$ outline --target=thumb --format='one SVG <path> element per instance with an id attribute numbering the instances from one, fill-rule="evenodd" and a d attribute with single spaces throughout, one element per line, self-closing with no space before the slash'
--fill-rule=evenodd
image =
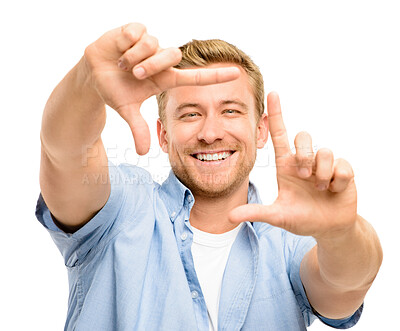
<path id="1" fill-rule="evenodd" d="M 123 118 L 128 124 L 131 130 L 134 139 L 136 152 L 140 155 L 144 155 L 148 153 L 150 146 L 151 140 L 149 128 L 147 123 L 142 116 L 139 109 L 131 109 L 123 114 L 120 113 Z"/>
<path id="2" fill-rule="evenodd" d="M 233 223 L 238 223 L 247 221 L 256 222 L 263 222 L 268 223 L 274 226 L 283 227 L 284 223 L 280 206 L 276 203 L 267 206 L 260 204 L 248 204 L 237 207 L 230 212 L 228 216 L 229 221 Z"/>

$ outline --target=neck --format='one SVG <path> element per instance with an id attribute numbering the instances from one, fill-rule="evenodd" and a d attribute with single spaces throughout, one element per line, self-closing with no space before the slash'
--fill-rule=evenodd
<path id="1" fill-rule="evenodd" d="M 218 234 L 227 232 L 235 228 L 238 224 L 232 224 L 228 219 L 228 215 L 231 210 L 239 206 L 247 203 L 249 180 L 247 179 L 235 190 L 228 195 L 215 198 L 208 198 L 205 196 L 199 196 L 195 195 L 195 202 L 191 210 L 190 217 L 190 222 L 192 226 L 202 231 L 210 233 Z"/>

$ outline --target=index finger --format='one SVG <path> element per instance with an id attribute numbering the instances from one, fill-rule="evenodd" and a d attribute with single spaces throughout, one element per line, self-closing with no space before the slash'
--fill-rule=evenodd
<path id="1" fill-rule="evenodd" d="M 221 68 L 215 68 L 187 69 L 177 69 L 173 68 L 174 78 L 174 86 L 170 87 L 189 86 L 198 86 L 214 84 L 227 82 L 238 78 L 240 74 L 240 70 L 236 67 L 225 67 Z"/>
<path id="2" fill-rule="evenodd" d="M 275 156 L 276 158 L 290 154 L 290 147 L 287 134 L 286 129 L 284 125 L 281 109 L 279 97 L 277 93 L 272 92 L 267 95 L 267 108 L 269 129 L 271 136 L 275 152 Z"/>

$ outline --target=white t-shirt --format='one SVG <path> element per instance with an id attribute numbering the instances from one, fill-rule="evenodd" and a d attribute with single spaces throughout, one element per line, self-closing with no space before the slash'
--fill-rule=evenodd
<path id="1" fill-rule="evenodd" d="M 214 331 L 218 329 L 218 312 L 222 281 L 223 275 L 231 248 L 243 224 L 242 222 L 239 226 L 228 232 L 220 234 L 213 234 L 201 231 L 192 226 L 193 236 L 193 243 L 191 249 L 194 262 L 194 266 L 197 274 L 204 297 L 208 312 L 210 330 Z"/>

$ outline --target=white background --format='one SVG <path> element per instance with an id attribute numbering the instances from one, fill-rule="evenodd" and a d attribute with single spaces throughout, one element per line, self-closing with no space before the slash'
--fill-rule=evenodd
<path id="1" fill-rule="evenodd" d="M 274 90 L 280 94 L 285 122 L 291 141 L 298 131 L 307 130 L 312 136 L 315 147 L 331 147 L 336 157 L 346 158 L 354 167 L 359 199 L 359 213 L 372 223 L 380 236 L 385 254 L 383 266 L 365 301 L 365 309 L 360 322 L 353 330 L 396 330 L 398 290 L 397 281 L 399 242 L 398 192 L 400 85 L 400 12 L 395 1 L 227 1 L 77 1 L 15 1 L 0 5 L 1 61 L 1 118 L 0 122 L 1 146 L 1 237 L 0 241 L 1 269 L 0 296 L 2 304 L 0 330 L 62 330 L 66 315 L 68 294 L 67 275 L 61 256 L 48 234 L 35 219 L 34 210 L 39 190 L 40 130 L 41 114 L 46 101 L 53 88 L 80 58 L 86 46 L 108 30 L 133 21 L 144 23 L 163 47 L 178 46 L 192 39 L 221 38 L 235 44 L 249 54 L 260 67 L 265 79 L 266 92 Z M 168 165 L 157 144 L 155 126 L 157 113 L 155 99 L 144 103 L 143 111 L 152 129 L 152 148 L 148 157 L 139 160 L 133 153 L 134 144 L 128 126 L 110 110 L 103 138 L 112 161 L 137 163 L 155 174 L 155 180 L 163 180 L 168 172 Z M 265 203 L 272 202 L 276 196 L 275 172 L 272 148 L 270 143 L 260 154 L 252 178 L 258 185 Z M 317 322 L 309 329 L 314 331 L 331 329 Z"/>

